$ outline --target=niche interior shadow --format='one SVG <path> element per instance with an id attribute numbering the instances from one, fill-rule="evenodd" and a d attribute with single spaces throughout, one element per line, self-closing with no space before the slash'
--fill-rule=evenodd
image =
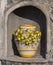
<path id="1" fill-rule="evenodd" d="M 16 15 L 26 19 L 33 20 L 33 21 L 38 23 L 40 25 L 40 29 L 42 33 L 42 35 L 40 45 L 40 53 L 43 57 L 44 59 L 46 57 L 47 45 L 46 47 L 47 43 L 47 26 L 46 21 L 47 23 L 46 17 L 42 11 L 36 7 L 32 6 L 24 6 L 19 8 L 18 8 L 13 11 L 14 15 L 15 13 Z M 15 50 L 15 49 L 14 48 L 14 50 Z"/>

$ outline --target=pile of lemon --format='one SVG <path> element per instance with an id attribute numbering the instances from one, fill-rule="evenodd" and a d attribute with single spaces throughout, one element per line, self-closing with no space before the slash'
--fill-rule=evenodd
<path id="1" fill-rule="evenodd" d="M 24 35 L 22 30 L 20 29 L 16 30 L 13 34 L 15 36 L 16 36 L 18 41 L 20 41 L 24 39 Z"/>
<path id="2" fill-rule="evenodd" d="M 29 29 L 26 29 L 28 30 L 24 32 L 20 27 L 19 29 L 14 32 L 13 34 L 16 38 L 18 42 L 23 41 L 24 39 L 25 43 L 23 43 L 27 45 L 30 44 L 35 43 L 39 40 L 37 39 L 40 39 L 41 35 L 41 31 L 37 31 L 35 30 L 33 31 Z"/>

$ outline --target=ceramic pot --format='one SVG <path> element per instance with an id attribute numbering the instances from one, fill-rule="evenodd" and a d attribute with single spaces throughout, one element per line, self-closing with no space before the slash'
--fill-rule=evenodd
<path id="1" fill-rule="evenodd" d="M 25 40 L 20 41 L 22 42 L 16 43 L 17 48 L 19 52 L 20 56 L 27 58 L 30 58 L 35 56 L 36 54 L 36 52 L 38 48 L 39 42 L 40 44 L 40 40 L 39 38 L 37 42 L 36 40 L 36 44 L 35 42 L 31 44 L 27 45 L 25 45 Z M 23 32 L 24 30 L 24 34 L 27 39 L 26 30 L 31 31 L 29 30 L 33 31 L 36 30 L 36 27 L 32 25 L 21 25 L 20 27 Z"/>

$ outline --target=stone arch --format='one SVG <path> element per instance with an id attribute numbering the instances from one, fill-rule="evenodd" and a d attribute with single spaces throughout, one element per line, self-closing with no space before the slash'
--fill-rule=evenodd
<path id="1" fill-rule="evenodd" d="M 6 11 L 4 16 L 5 16 L 4 20 L 5 19 L 4 23 L 5 25 L 4 29 L 5 33 L 4 40 L 5 38 L 4 42 L 5 40 L 5 54 L 7 54 L 7 23 L 8 17 L 11 12 L 17 8 L 24 6 L 26 6 L 31 5 L 36 7 L 42 11 L 46 17 L 47 21 L 46 24 L 47 22 L 47 51 L 49 54 L 50 50 L 50 44 L 51 46 L 50 41 L 50 22 L 49 24 L 50 21 L 48 12 L 45 6 L 37 4 L 34 4 L 28 1 L 23 1 L 21 2 L 16 4 L 11 7 L 7 10 Z"/>

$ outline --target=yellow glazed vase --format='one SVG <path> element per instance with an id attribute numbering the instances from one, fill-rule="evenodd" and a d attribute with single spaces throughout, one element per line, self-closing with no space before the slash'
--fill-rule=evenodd
<path id="1" fill-rule="evenodd" d="M 40 40 L 39 38 L 39 42 L 35 43 L 37 44 L 31 44 L 33 45 L 29 44 L 30 45 L 21 44 L 22 43 L 26 43 L 23 41 L 19 42 L 19 44 L 16 43 L 17 48 L 21 57 L 28 58 L 30 58 L 35 57 L 37 49 L 38 49 L 38 46 L 40 42 Z M 27 38 L 26 32 L 25 34 L 25 30 L 32 30 L 33 31 L 37 28 L 33 25 L 21 25 L 20 27 L 23 32 L 24 30 L 24 34 Z"/>

